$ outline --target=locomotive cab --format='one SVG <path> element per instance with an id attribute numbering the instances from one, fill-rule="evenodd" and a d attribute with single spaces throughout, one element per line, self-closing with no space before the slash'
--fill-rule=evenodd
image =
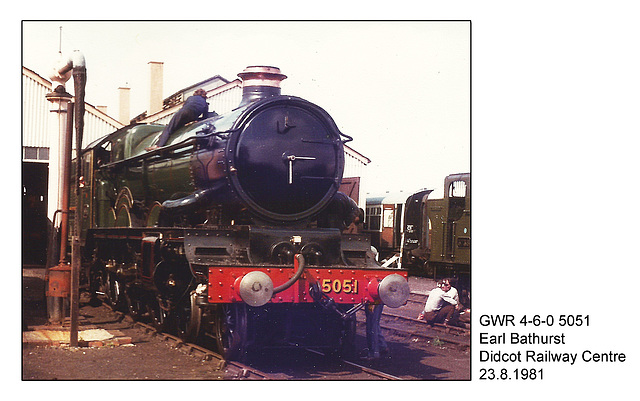
<path id="1" fill-rule="evenodd" d="M 442 198 L 432 198 L 427 194 L 419 192 L 408 198 L 405 215 L 405 239 L 402 252 L 403 261 L 418 274 L 424 274 L 435 277 L 453 277 L 460 278 L 459 286 L 468 288 L 470 279 L 471 239 L 471 198 L 470 173 L 452 174 L 444 179 L 444 193 Z"/>

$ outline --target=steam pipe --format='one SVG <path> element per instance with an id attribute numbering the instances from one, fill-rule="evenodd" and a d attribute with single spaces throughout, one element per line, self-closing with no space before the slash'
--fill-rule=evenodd
<path id="1" fill-rule="evenodd" d="M 82 53 L 78 51 L 74 51 L 70 61 L 73 68 L 74 86 L 75 97 L 74 106 L 74 116 L 76 132 L 76 174 L 75 179 L 76 205 L 74 222 L 75 224 L 75 231 L 72 243 L 72 256 L 70 317 L 71 322 L 70 333 L 70 346 L 78 346 L 79 310 L 79 280 L 81 266 L 80 235 L 82 227 L 82 214 L 83 208 L 81 200 L 80 185 L 82 178 L 82 146 L 84 125 L 85 103 L 86 71 L 85 59 Z"/>
<path id="2" fill-rule="evenodd" d="M 82 170 L 81 155 L 84 125 L 85 103 L 86 71 L 85 59 L 82 53 L 78 51 L 74 51 L 73 55 L 70 59 L 73 69 L 75 98 L 74 107 L 74 117 L 76 133 L 76 187 L 76 194 L 79 195 L 79 183 L 82 176 Z M 80 217 L 79 207 L 76 207 L 76 217 Z M 69 63 L 67 63 L 64 68 L 68 67 Z"/>
<path id="3" fill-rule="evenodd" d="M 297 264 L 298 268 L 294 276 L 285 283 L 273 289 L 273 294 L 281 292 L 292 286 L 300 277 L 304 271 L 305 267 L 305 262 L 304 258 L 302 254 L 296 254 L 294 257 L 294 265 Z"/>
<path id="4" fill-rule="evenodd" d="M 52 81 L 56 82 L 60 85 L 64 86 L 64 85 L 70 78 L 72 74 L 72 70 L 80 68 L 86 68 L 84 55 L 80 51 L 76 50 L 71 55 L 66 58 L 61 58 L 50 74 L 49 77 Z"/>
<path id="5" fill-rule="evenodd" d="M 67 252 L 69 229 L 69 214 L 70 192 L 71 165 L 72 143 L 72 137 L 73 128 L 72 121 L 74 108 L 68 108 L 67 113 L 67 126 L 63 136 L 63 148 L 61 154 L 64 155 L 61 159 L 61 169 L 59 198 L 61 206 L 60 242 L 59 265 L 67 263 Z"/>

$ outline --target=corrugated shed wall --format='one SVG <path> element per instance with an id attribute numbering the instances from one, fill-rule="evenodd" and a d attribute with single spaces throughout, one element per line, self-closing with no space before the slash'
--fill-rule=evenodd
<path id="1" fill-rule="evenodd" d="M 48 131 L 48 123 L 50 104 L 44 96 L 51 91 L 51 83 L 32 71 L 23 67 L 23 120 L 22 147 L 49 148 L 52 133 Z M 97 139 L 122 127 L 117 121 L 105 115 L 87 103 L 85 113 L 85 122 L 83 144 L 85 146 Z"/>
<path id="2" fill-rule="evenodd" d="M 356 157 L 348 146 L 345 146 L 345 168 L 343 176 L 346 177 L 363 177 L 365 170 L 366 162 L 361 159 Z"/>
<path id="3" fill-rule="evenodd" d="M 83 148 L 95 140 L 102 137 L 107 134 L 111 133 L 122 127 L 118 122 L 118 126 L 113 122 L 108 121 L 101 117 L 97 109 L 94 114 L 94 111 L 88 108 L 85 112 L 84 126 Z"/>
<path id="4" fill-rule="evenodd" d="M 210 110 L 217 112 L 219 114 L 223 114 L 227 113 L 231 111 L 239 105 L 242 98 L 242 88 L 238 86 L 234 86 L 217 94 L 209 99 L 210 106 Z"/>
<path id="5" fill-rule="evenodd" d="M 49 147 L 49 142 L 47 127 L 47 121 L 49 110 L 49 102 L 45 99 L 45 95 L 51 91 L 51 85 L 47 81 L 32 73 L 25 75 L 25 69 L 23 69 L 23 77 L 22 81 L 23 91 L 23 106 L 22 110 L 23 116 L 22 123 L 23 121 L 23 146 L 40 147 Z"/>

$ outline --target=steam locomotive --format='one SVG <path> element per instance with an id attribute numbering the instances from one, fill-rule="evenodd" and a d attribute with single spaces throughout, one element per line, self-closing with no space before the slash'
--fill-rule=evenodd
<path id="1" fill-rule="evenodd" d="M 229 359 L 241 359 L 256 348 L 275 346 L 309 346 L 350 354 L 354 352 L 355 312 L 368 303 L 380 302 L 392 308 L 405 304 L 409 295 L 406 270 L 381 268 L 373 256 L 368 235 L 343 233 L 359 213 L 355 202 L 338 191 L 344 168 L 344 143 L 352 138 L 342 134 L 329 114 L 317 105 L 298 97 L 281 95 L 280 82 L 287 77 L 276 67 L 252 66 L 237 75 L 243 80 L 243 96 L 240 105 L 229 113 L 190 123 L 172 133 L 166 145 L 150 151 L 165 126 L 156 124 L 131 124 L 89 145 L 81 154 L 83 180 L 77 204 L 82 216 L 83 269 L 93 293 L 138 319 L 149 319 L 160 330 L 174 332 L 189 342 L 212 337 L 219 352 Z"/>
<path id="2" fill-rule="evenodd" d="M 470 173 L 449 174 L 444 180 L 444 198 L 430 198 L 430 190 L 419 191 L 407 198 L 404 219 L 404 237 L 402 249 L 403 262 L 408 266 L 422 266 L 424 273 L 434 276 L 456 277 L 462 282 L 460 286 L 468 287 L 470 279 L 471 249 L 471 184 Z"/>

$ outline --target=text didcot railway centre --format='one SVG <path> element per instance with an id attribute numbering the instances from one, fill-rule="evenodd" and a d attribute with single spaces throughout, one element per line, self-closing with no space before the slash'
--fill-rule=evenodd
<path id="1" fill-rule="evenodd" d="M 523 360 L 523 355 L 522 351 L 513 352 L 491 351 L 480 350 L 480 362 L 547 362 L 558 362 L 574 364 L 578 357 L 578 353 L 571 353 L 567 352 L 557 353 L 548 350 L 542 352 L 538 352 L 530 350 L 525 351 Z M 610 352 L 596 353 L 589 350 L 585 350 L 580 354 L 583 362 L 626 362 L 626 355 L 623 353 L 618 353 Z"/>

